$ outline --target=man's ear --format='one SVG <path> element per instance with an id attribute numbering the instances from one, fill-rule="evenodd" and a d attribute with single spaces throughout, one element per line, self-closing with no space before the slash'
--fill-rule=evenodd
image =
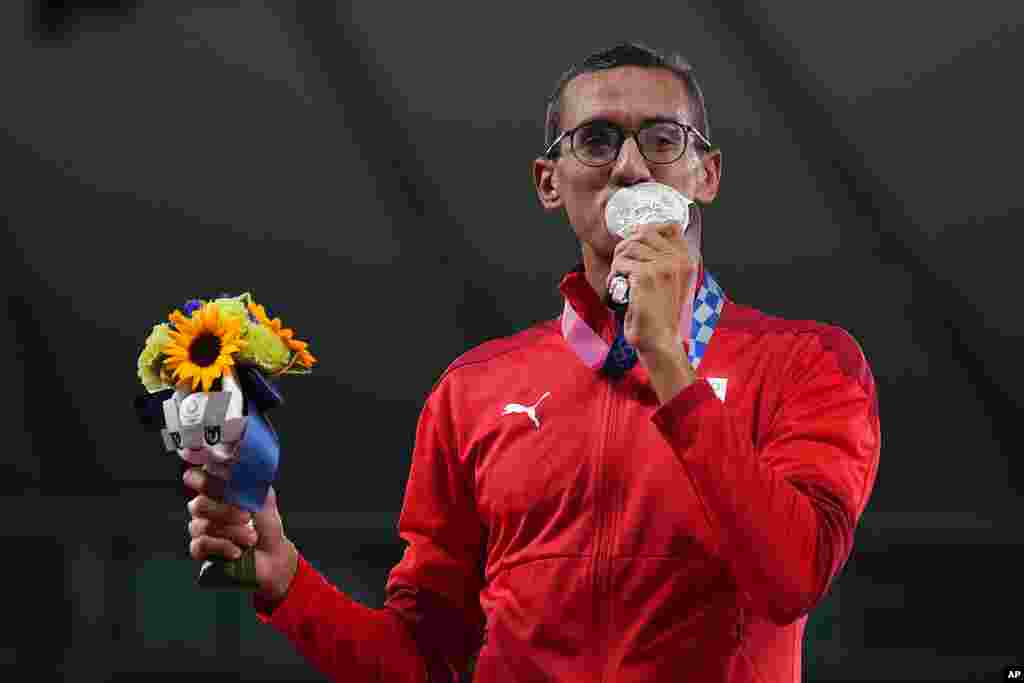
<path id="1" fill-rule="evenodd" d="M 542 206 L 547 211 L 563 208 L 562 198 L 558 188 L 558 181 L 556 177 L 556 160 L 539 157 L 532 162 L 532 171 L 535 188 Z"/>
<path id="2" fill-rule="evenodd" d="M 722 155 L 720 149 L 712 149 L 701 156 L 702 178 L 698 184 L 694 199 L 703 205 L 709 205 L 717 196 L 720 188 L 722 169 Z"/>

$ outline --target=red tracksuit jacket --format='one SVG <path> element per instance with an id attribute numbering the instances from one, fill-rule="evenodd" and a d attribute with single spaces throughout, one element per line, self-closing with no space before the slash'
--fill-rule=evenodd
<path id="1" fill-rule="evenodd" d="M 479 651 L 473 679 L 481 683 L 553 681 L 666 682 L 799 682 L 802 638 L 807 613 L 819 602 L 851 551 L 855 528 L 874 483 L 880 451 L 880 429 L 873 375 L 857 343 L 843 329 L 814 322 L 782 320 L 727 300 L 693 384 L 660 408 L 641 363 L 616 380 L 582 363 L 557 319 L 482 345 L 455 361 L 434 386 L 421 415 L 398 532 L 408 546 L 387 580 L 387 604 L 380 610 L 364 607 L 333 587 L 303 559 L 285 600 L 273 607 L 256 602 L 258 617 L 279 629 L 321 670 L 337 681 L 448 681 Z M 579 317 L 608 342 L 614 321 L 578 269 L 564 277 L 560 290 Z"/>

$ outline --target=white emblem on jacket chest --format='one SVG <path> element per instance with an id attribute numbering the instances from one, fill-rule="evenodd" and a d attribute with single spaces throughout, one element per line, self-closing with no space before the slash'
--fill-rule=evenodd
<path id="1" fill-rule="evenodd" d="M 727 378 L 707 377 L 707 381 L 720 401 L 724 403 L 726 395 L 726 391 L 728 380 Z"/>
<path id="2" fill-rule="evenodd" d="M 510 403 L 505 406 L 502 415 L 506 415 L 520 413 L 525 413 L 533 422 L 538 430 L 540 425 L 536 412 L 537 408 L 543 400 L 550 396 L 550 392 L 545 392 L 536 403 L 530 406 L 526 406 L 516 403 Z"/>

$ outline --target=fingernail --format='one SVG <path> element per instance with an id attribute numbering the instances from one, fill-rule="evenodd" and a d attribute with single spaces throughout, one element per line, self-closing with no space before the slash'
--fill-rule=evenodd
<path id="1" fill-rule="evenodd" d="M 233 548 L 231 551 L 231 559 L 232 559 L 236 560 L 240 558 L 242 553 L 241 552 L 238 548 Z"/>

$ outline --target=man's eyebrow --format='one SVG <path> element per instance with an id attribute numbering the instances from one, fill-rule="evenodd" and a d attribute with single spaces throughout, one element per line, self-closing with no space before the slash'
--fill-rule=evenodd
<path id="1" fill-rule="evenodd" d="M 684 123 L 674 116 L 662 115 L 658 115 L 646 118 L 641 121 L 641 126 L 653 123 Z M 605 115 L 597 115 L 585 119 L 575 127 L 579 127 L 598 122 L 602 123 L 606 123 L 618 126 L 620 125 L 615 122 Z"/>
<path id="2" fill-rule="evenodd" d="M 597 122 L 615 124 L 611 119 L 604 115 L 594 115 L 596 116 L 589 117 L 578 123 L 577 123 L 575 127 L 580 127 L 591 124 Z"/>
<path id="3" fill-rule="evenodd" d="M 677 118 L 673 116 L 666 116 L 660 115 L 644 119 L 641 124 L 656 123 L 684 123 Z"/>

